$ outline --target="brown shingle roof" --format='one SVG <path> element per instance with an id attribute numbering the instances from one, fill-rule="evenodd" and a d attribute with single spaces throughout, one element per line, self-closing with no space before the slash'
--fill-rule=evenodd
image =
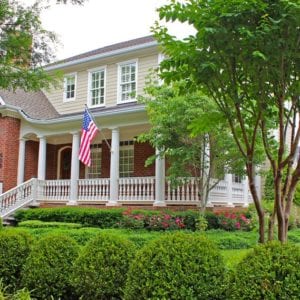
<path id="1" fill-rule="evenodd" d="M 147 37 L 143 37 L 111 45 L 100 48 L 87 52 L 74 56 L 55 62 L 46 66 L 46 67 L 69 62 L 88 57 L 96 55 L 102 54 L 121 49 L 131 47 L 148 43 L 156 41 L 155 40 L 153 36 L 145 36 Z"/>
<path id="2" fill-rule="evenodd" d="M 36 119 L 48 119 L 58 117 L 59 115 L 42 91 L 34 92 L 26 92 L 18 88 L 15 92 L 11 91 L 4 90 L 0 90 L 0 95 L 3 100 L 5 104 L 14 106 L 18 107 L 24 111 L 29 117 Z"/>

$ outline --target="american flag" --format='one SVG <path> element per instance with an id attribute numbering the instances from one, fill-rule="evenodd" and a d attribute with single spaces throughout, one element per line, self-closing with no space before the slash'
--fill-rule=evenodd
<path id="1" fill-rule="evenodd" d="M 84 164 L 88 166 L 92 165 L 91 164 L 91 156 L 90 145 L 93 139 L 96 135 L 99 130 L 93 120 L 87 109 L 86 108 L 84 114 L 83 118 L 82 131 L 80 146 L 79 153 L 79 160 Z"/>

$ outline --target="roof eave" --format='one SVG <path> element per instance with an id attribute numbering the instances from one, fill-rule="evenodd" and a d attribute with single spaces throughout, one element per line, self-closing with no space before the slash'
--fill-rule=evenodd
<path id="1" fill-rule="evenodd" d="M 73 66 L 78 64 L 90 62 L 96 60 L 105 58 L 118 55 L 125 54 L 130 52 L 144 49 L 153 47 L 158 45 L 157 41 L 154 41 L 146 43 L 139 45 L 137 45 L 120 49 L 111 51 L 108 52 L 86 57 L 80 59 L 76 59 L 68 62 L 55 64 L 55 65 L 46 66 L 43 68 L 47 71 L 53 71 L 55 70 Z"/>
<path id="2" fill-rule="evenodd" d="M 24 119 L 28 122 L 32 124 L 39 125 L 48 125 L 68 123 L 68 122 L 77 121 L 82 119 L 82 113 L 79 113 L 75 115 L 69 116 L 61 116 L 57 118 L 47 119 L 45 119 L 41 120 L 32 118 L 25 113 L 21 108 L 11 105 L 4 105 L 0 106 L 0 111 L 2 110 L 6 110 L 16 112 Z M 109 111 L 105 111 L 93 112 L 93 116 L 97 118 L 98 117 L 108 117 L 120 115 L 125 113 L 129 113 L 146 112 L 145 107 L 145 105 L 140 105 L 137 107 L 133 107 L 119 108 L 115 110 Z"/>

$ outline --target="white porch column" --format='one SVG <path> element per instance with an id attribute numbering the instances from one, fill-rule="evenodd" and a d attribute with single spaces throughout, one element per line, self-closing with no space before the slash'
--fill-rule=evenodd
<path id="1" fill-rule="evenodd" d="M 21 138 L 19 142 L 19 147 L 18 162 L 18 166 L 17 181 L 17 185 L 19 185 L 24 182 L 25 161 L 25 153 L 26 139 L 22 138 Z"/>
<path id="2" fill-rule="evenodd" d="M 113 128 L 112 131 L 111 152 L 110 173 L 110 195 L 109 200 L 107 204 L 107 206 L 117 206 L 118 204 L 119 190 L 119 152 L 120 139 L 119 128 Z"/>
<path id="3" fill-rule="evenodd" d="M 46 176 L 46 148 L 47 144 L 46 139 L 44 136 L 38 136 L 39 140 L 39 146 L 38 165 L 38 179 L 41 180 L 45 180 Z"/>
<path id="4" fill-rule="evenodd" d="M 243 205 L 244 207 L 248 207 L 249 206 L 248 193 L 248 178 L 246 175 L 245 177 L 242 183 L 243 183 L 243 199 L 244 203 Z"/>
<path id="5" fill-rule="evenodd" d="M 232 193 L 232 174 L 225 174 L 225 180 L 227 184 L 227 206 L 229 207 L 233 207 L 232 200 L 233 202 Z"/>
<path id="6" fill-rule="evenodd" d="M 79 156 L 79 151 L 80 139 L 79 132 L 72 132 L 73 137 L 72 142 L 72 150 L 71 165 L 70 192 L 70 198 L 68 204 L 69 205 L 76 205 L 77 203 L 78 193 L 78 189 L 79 169 L 79 165 L 80 167 L 79 161 L 78 154 Z"/>
<path id="7" fill-rule="evenodd" d="M 160 151 L 156 148 L 156 152 L 155 171 L 155 200 L 153 205 L 156 206 L 166 206 L 165 197 L 165 160 L 164 158 L 159 156 Z"/>
<path id="8" fill-rule="evenodd" d="M 261 200 L 262 197 L 261 192 L 261 176 L 257 174 L 255 176 L 254 182 L 255 180 L 255 185 L 256 187 L 259 200 Z"/>

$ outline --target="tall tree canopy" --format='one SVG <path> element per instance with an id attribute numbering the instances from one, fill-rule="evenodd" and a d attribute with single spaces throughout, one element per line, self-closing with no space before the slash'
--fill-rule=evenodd
<path id="1" fill-rule="evenodd" d="M 16 0 L 0 0 L 0 88 L 7 89 L 11 89 L 22 88 L 26 90 L 37 90 L 42 87 L 46 87 L 53 82 L 53 77 L 42 70 L 42 65 L 49 63 L 54 56 L 54 48 L 56 40 L 55 34 L 44 29 L 41 23 L 40 16 L 41 10 L 46 8 L 45 4 L 56 1 L 36 1 L 35 5 L 27 6 Z M 65 3 L 69 2 L 73 4 L 82 4 L 85 0 L 57 0 L 56 3 Z"/>
<path id="2" fill-rule="evenodd" d="M 169 5 L 165 5 L 159 9 L 160 20 L 187 22 L 196 29 L 196 34 L 180 41 L 169 34 L 167 29 L 158 23 L 154 28 L 155 35 L 168 59 L 161 63 L 162 77 L 168 82 L 185 78 L 190 84 L 190 88 L 200 88 L 215 101 L 220 111 L 227 120 L 239 151 L 243 157 L 249 181 L 250 188 L 259 218 L 260 231 L 260 242 L 264 242 L 264 213 L 254 181 L 257 163 L 256 157 L 257 141 L 261 140 L 272 169 L 275 195 L 274 208 L 278 221 L 278 236 L 281 241 L 286 241 L 289 215 L 294 191 L 300 176 L 300 160 L 296 153 L 300 136 L 299 74 L 300 62 L 299 51 L 300 5 L 298 0 L 193 0 L 181 1 L 171 0 Z M 287 175 L 283 176 L 284 171 Z"/>
<path id="3" fill-rule="evenodd" d="M 203 211 L 207 205 L 209 191 L 223 178 L 226 173 L 233 173 L 239 175 L 243 175 L 243 162 L 237 150 L 225 119 L 218 110 L 214 102 L 202 93 L 197 91 L 189 93 L 184 80 L 171 85 L 165 85 L 153 80 L 145 86 L 145 96 L 140 97 L 140 100 L 145 103 L 151 126 L 150 131 L 139 136 L 139 141 L 149 141 L 156 149 L 160 149 L 160 154 L 166 157 L 168 164 L 167 174 L 169 179 L 174 186 L 179 186 L 192 176 L 196 179 L 201 200 L 201 207 Z M 154 161 L 155 155 L 148 160 L 149 164 Z"/>

